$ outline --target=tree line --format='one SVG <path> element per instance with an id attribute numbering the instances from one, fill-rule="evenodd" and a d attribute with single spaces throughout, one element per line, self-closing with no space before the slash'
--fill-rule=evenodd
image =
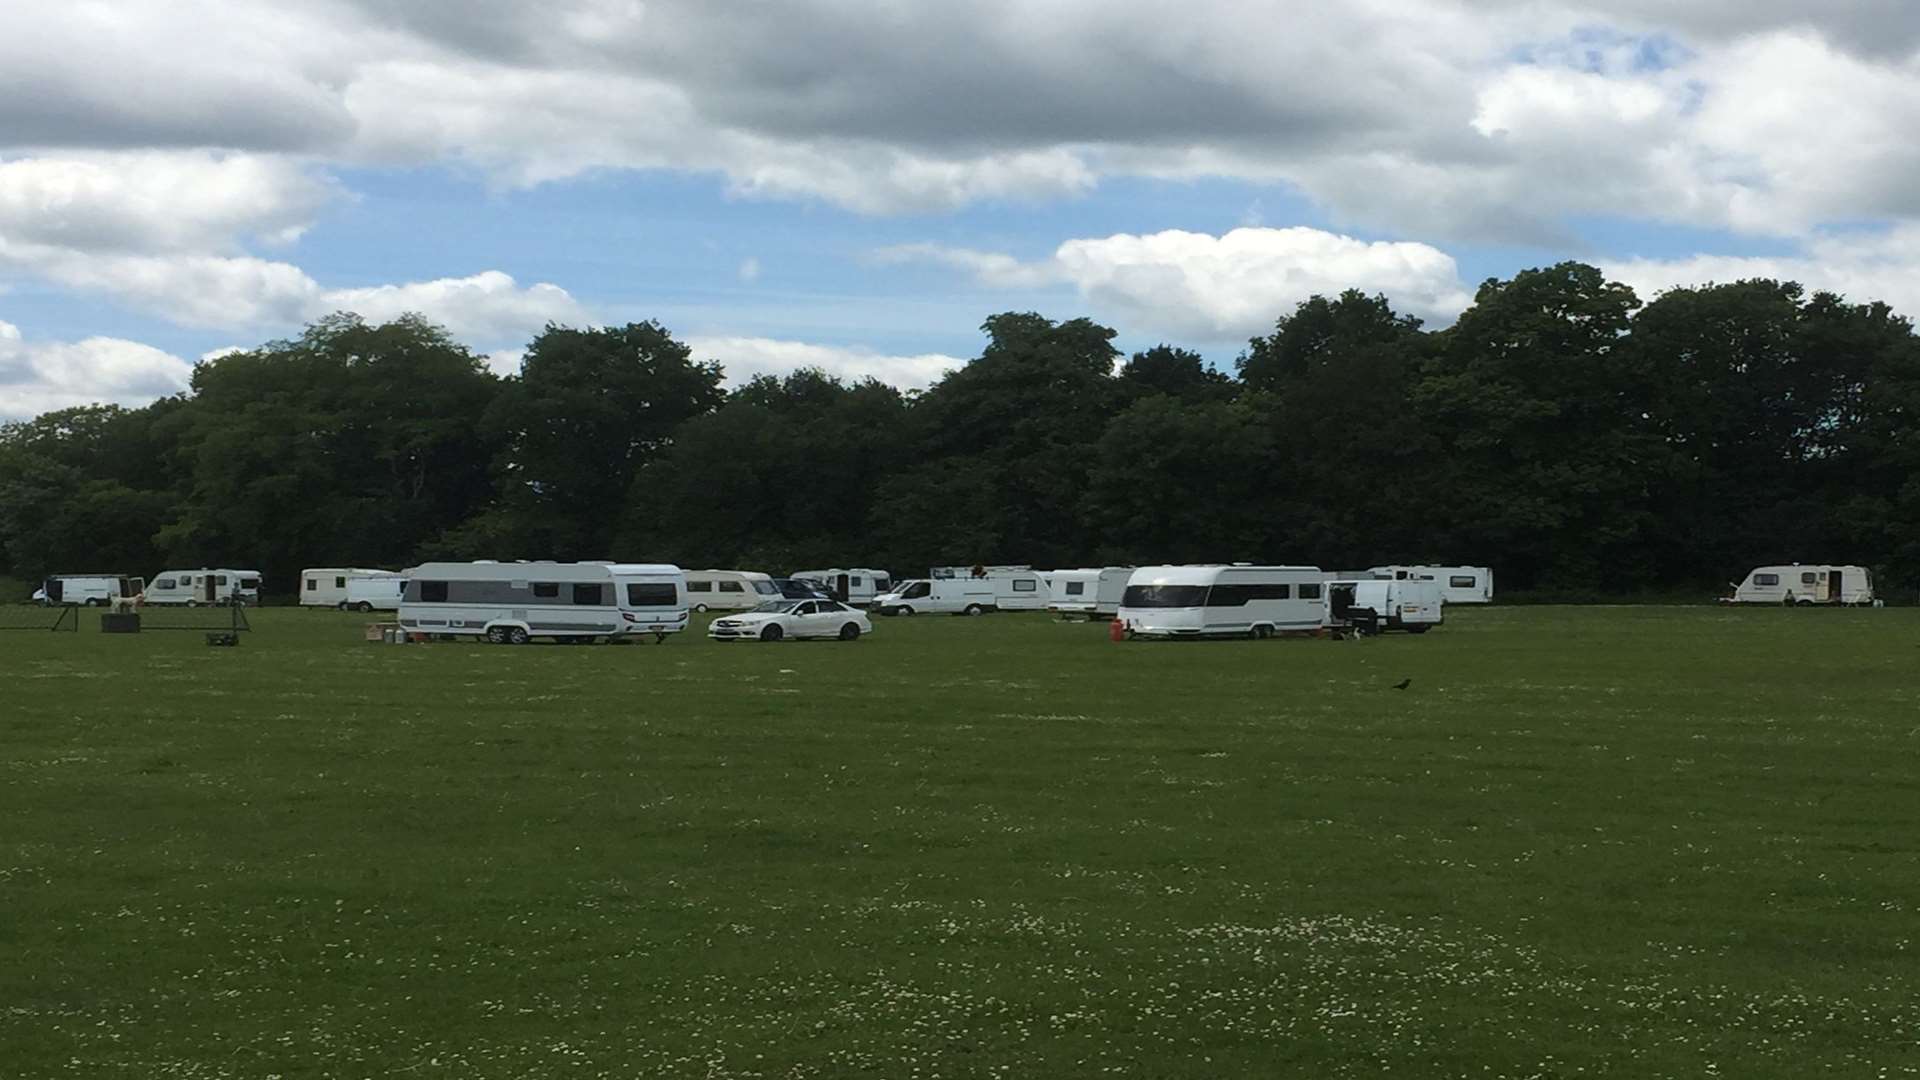
<path id="1" fill-rule="evenodd" d="M 1646 302 L 1590 265 L 1566 263 L 1486 282 L 1454 325 L 1435 331 L 1361 291 L 1306 300 L 1243 350 L 1231 375 L 1170 344 L 1121 358 L 1109 327 L 1014 312 L 986 318 L 981 355 L 919 393 L 809 370 L 724 387 L 721 365 L 699 359 L 657 322 L 588 329 L 548 326 L 504 378 L 441 329 L 414 316 L 375 326 L 347 313 L 320 320 L 298 336 L 198 364 L 188 392 L 139 408 L 90 405 L 0 427 L 0 572 L 22 579 L 85 568 L 135 573 L 202 565 L 257 568 L 283 593 L 305 565 L 404 566 L 432 558 L 610 558 L 786 571 L 802 565 L 873 565 L 916 574 L 929 565 L 1014 562 L 1045 566 L 1255 560 L 1350 568 L 1397 561 L 1492 565 L 1503 589 L 1591 595 L 1719 589 L 1757 563 L 1828 560 L 1872 566 L 1884 590 L 1920 588 L 1920 362 L 1912 322 L 1889 309 L 1766 279 L 1670 291 Z"/>

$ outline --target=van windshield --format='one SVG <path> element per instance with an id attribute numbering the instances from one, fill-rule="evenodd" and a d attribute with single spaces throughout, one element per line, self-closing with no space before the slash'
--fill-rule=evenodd
<path id="1" fill-rule="evenodd" d="M 1131 608 L 1183 608 L 1204 606 L 1208 591 L 1207 586 L 1195 585 L 1133 585 L 1126 588 L 1120 606 Z"/>

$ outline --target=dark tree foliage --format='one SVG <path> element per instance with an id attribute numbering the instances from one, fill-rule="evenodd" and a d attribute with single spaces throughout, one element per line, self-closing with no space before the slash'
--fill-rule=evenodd
<path id="1" fill-rule="evenodd" d="M 189 393 L 138 409 L 87 406 L 0 427 L 0 572 L 17 578 L 92 568 L 149 575 L 166 565 L 255 565 L 283 589 L 305 564 L 405 566 L 428 558 L 612 558 L 789 571 L 803 565 L 874 565 L 911 575 L 932 564 L 1268 560 L 1342 568 L 1408 561 L 1490 563 L 1507 591 L 1710 590 L 1759 563 L 1821 560 L 1869 564 L 1891 594 L 1920 587 L 1920 338 L 1891 309 L 1763 280 L 1670 291 L 1646 303 L 1592 267 L 1570 262 L 1487 282 L 1454 325 L 1435 332 L 1360 291 L 1305 300 L 1247 347 L 1231 376 L 1170 343 L 1119 360 L 1108 327 L 1014 312 L 986 319 L 981 356 L 918 394 L 807 370 L 721 390 L 722 364 L 698 359 L 656 322 L 588 330 L 551 326 L 529 345 L 519 374 L 502 379 L 440 329 L 413 317 L 375 326 L 347 314 L 321 320 L 299 337 L 201 363 Z"/>

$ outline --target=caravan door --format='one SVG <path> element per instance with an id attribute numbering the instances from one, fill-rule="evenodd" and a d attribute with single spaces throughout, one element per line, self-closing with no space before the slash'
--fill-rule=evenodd
<path id="1" fill-rule="evenodd" d="M 1841 569 L 1833 568 L 1828 575 L 1828 588 L 1827 601 L 1833 603 L 1844 603 L 1843 583 L 1844 575 Z"/>

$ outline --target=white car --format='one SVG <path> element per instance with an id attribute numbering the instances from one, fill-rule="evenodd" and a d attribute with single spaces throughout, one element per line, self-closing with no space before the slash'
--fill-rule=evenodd
<path id="1" fill-rule="evenodd" d="M 872 631 L 872 625 L 866 613 L 834 600 L 783 600 L 768 601 L 748 611 L 715 619 L 709 626 L 708 635 L 716 641 L 749 640 L 771 641 L 806 638 L 834 638 L 850 642 Z"/>

